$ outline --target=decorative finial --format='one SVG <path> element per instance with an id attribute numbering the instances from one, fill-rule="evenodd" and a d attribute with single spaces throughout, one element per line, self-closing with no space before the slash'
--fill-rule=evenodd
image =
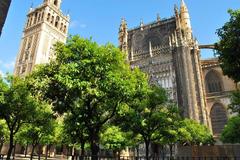
<path id="1" fill-rule="evenodd" d="M 161 19 L 159 13 L 157 13 L 157 21 L 160 21 Z"/>
<path id="2" fill-rule="evenodd" d="M 125 18 L 123 16 L 121 19 L 121 24 L 125 24 L 126 22 Z"/>
<path id="3" fill-rule="evenodd" d="M 175 3 L 174 7 L 175 15 L 178 15 L 179 13 L 177 5 Z"/>
<path id="4" fill-rule="evenodd" d="M 31 1 L 30 9 L 28 10 L 32 11 L 33 9 L 33 4 L 34 6 L 33 1 Z"/>
<path id="5" fill-rule="evenodd" d="M 185 6 L 185 4 L 184 0 L 181 0 L 181 5 L 184 6 Z"/>
<path id="6" fill-rule="evenodd" d="M 143 25 L 144 27 L 143 20 L 144 19 L 141 19 L 140 24 L 141 30 L 143 30 Z"/>

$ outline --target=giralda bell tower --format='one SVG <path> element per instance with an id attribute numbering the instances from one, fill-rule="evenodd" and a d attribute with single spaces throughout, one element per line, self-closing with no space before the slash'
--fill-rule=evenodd
<path id="1" fill-rule="evenodd" d="M 53 51 L 53 44 L 57 42 L 57 41 L 64 42 L 66 41 L 67 37 L 68 28 L 70 19 L 69 16 L 65 16 L 60 9 L 62 0 L 44 0 L 42 4 L 35 9 L 31 8 L 27 16 L 27 21 L 24 29 L 20 47 L 15 66 L 14 74 L 19 76 L 23 76 L 31 72 L 36 64 L 48 63 L 52 55 Z"/>

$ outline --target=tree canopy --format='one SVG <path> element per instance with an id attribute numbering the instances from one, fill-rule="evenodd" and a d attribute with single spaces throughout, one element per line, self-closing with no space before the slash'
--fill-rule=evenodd
<path id="1" fill-rule="evenodd" d="M 221 140 L 225 143 L 240 143 L 240 116 L 236 116 L 234 117 L 233 117 L 229 119 L 227 124 L 224 128 L 223 132 L 221 134 Z"/>
<path id="2" fill-rule="evenodd" d="M 228 107 L 232 113 L 238 113 L 236 114 L 240 115 L 240 90 L 235 90 L 237 91 L 233 91 L 230 98 L 231 98 L 231 102 Z"/>
<path id="3" fill-rule="evenodd" d="M 38 95 L 42 95 L 43 99 L 47 99 L 52 103 L 54 110 L 60 113 L 74 113 L 77 109 L 89 134 L 89 140 L 93 157 L 97 155 L 99 150 L 99 138 L 102 127 L 115 116 L 120 106 L 130 102 L 135 95 L 145 86 L 148 85 L 146 76 L 136 68 L 132 70 L 126 60 L 125 54 L 111 44 L 103 45 L 99 45 L 91 40 L 81 38 L 78 36 L 73 36 L 68 39 L 66 44 L 58 43 L 55 47 L 55 59 L 49 63 L 39 68 L 32 76 L 30 85 Z"/>
<path id="4" fill-rule="evenodd" d="M 218 54 L 219 58 L 220 65 L 223 71 L 223 73 L 231 78 L 236 82 L 240 82 L 240 32 L 239 27 L 240 29 L 240 10 L 229 10 L 228 12 L 230 15 L 230 20 L 223 25 L 223 27 L 217 30 L 217 34 L 220 39 L 218 43 L 215 44 L 217 51 L 216 49 L 216 54 L 217 56 Z"/>
<path id="5" fill-rule="evenodd" d="M 4 80 L 2 78 L 0 81 L 0 93 L 1 97 L 0 104 L 0 118 L 4 119 L 6 122 L 7 126 L 9 130 L 9 142 L 10 146 L 8 152 L 7 159 L 10 159 L 11 153 L 12 153 L 14 137 L 24 123 L 30 123 L 34 118 L 34 113 L 36 113 L 36 108 L 39 104 L 39 102 L 33 97 L 26 84 L 25 80 L 20 78 L 9 76 Z"/>

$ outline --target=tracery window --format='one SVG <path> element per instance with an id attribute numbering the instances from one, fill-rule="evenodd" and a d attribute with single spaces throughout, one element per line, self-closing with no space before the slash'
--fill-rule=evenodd
<path id="1" fill-rule="evenodd" d="M 217 103 L 213 105 L 210 113 L 211 120 L 213 133 L 215 135 L 219 135 L 222 131 L 223 130 L 228 118 L 227 119 L 227 114 L 226 110 L 223 106 L 222 104 L 218 103 Z"/>
<path id="2" fill-rule="evenodd" d="M 222 84 L 222 80 L 218 73 L 216 71 L 212 70 L 213 71 L 208 72 L 205 78 L 205 82 L 206 88 L 207 93 L 222 92 L 223 90 Z"/>

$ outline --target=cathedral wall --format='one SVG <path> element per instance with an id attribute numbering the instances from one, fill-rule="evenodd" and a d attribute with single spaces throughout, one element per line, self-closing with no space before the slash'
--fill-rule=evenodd
<path id="1" fill-rule="evenodd" d="M 230 98 L 229 98 L 231 91 L 235 90 L 236 89 L 236 85 L 233 80 L 232 80 L 226 76 L 224 76 L 221 68 L 218 63 L 216 58 L 216 60 L 205 60 L 202 62 L 202 66 L 203 76 L 206 93 L 207 111 L 209 119 L 209 121 L 211 124 L 212 130 L 214 135 L 218 137 L 227 122 L 227 120 L 231 115 L 228 110 L 228 106 L 230 103 Z"/>
<path id="2" fill-rule="evenodd" d="M 132 67 L 138 67 L 144 72 L 148 74 L 150 83 L 161 86 L 167 90 L 171 99 L 175 100 L 177 99 L 176 90 L 176 83 L 175 68 L 173 64 L 173 56 L 171 48 L 169 45 L 169 37 L 174 31 L 176 27 L 175 20 L 174 18 L 170 18 L 162 21 L 159 20 L 147 25 L 143 25 L 138 28 L 128 31 L 128 52 L 129 56 L 128 58 Z"/>
<path id="3" fill-rule="evenodd" d="M 220 66 L 215 67 L 209 68 L 203 70 L 204 76 L 205 77 L 209 71 L 210 72 L 212 70 L 217 71 L 221 77 L 223 84 L 223 90 L 226 91 L 232 91 L 236 89 L 236 85 L 233 80 L 228 77 L 229 76 L 224 76 L 222 70 Z"/>

